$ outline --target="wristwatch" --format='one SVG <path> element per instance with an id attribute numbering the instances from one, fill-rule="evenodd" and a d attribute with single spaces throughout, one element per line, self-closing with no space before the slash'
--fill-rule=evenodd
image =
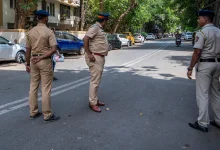
<path id="1" fill-rule="evenodd" d="M 193 68 L 188 67 L 187 70 L 189 71 L 193 71 Z"/>

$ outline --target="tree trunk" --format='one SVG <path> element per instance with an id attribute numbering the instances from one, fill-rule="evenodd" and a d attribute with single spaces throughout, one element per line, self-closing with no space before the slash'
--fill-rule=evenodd
<path id="1" fill-rule="evenodd" d="M 24 29 L 25 25 L 26 18 L 28 14 L 28 13 L 23 10 L 20 6 L 20 3 L 24 1 L 21 0 L 17 0 L 15 4 L 15 9 L 14 7 L 15 13 L 14 28 L 15 29 Z"/>
<path id="2" fill-rule="evenodd" d="M 121 22 L 128 13 L 137 6 L 137 4 L 136 0 L 130 0 L 130 5 L 128 9 L 123 13 L 122 13 L 116 22 L 115 26 L 114 27 L 112 34 L 113 32 L 113 34 L 116 33 L 117 30 Z"/>
<path id="3" fill-rule="evenodd" d="M 83 31 L 83 28 L 85 20 L 85 13 L 84 4 L 84 0 L 80 0 L 80 23 L 79 30 L 82 31 Z"/>
<path id="4" fill-rule="evenodd" d="M 100 12 L 103 12 L 104 8 L 104 0 L 100 0 Z"/>
<path id="5" fill-rule="evenodd" d="M 216 2 L 214 6 L 215 6 L 214 11 L 216 16 L 215 17 L 214 22 L 217 27 L 220 28 L 220 1 L 219 1 L 217 2 Z"/>

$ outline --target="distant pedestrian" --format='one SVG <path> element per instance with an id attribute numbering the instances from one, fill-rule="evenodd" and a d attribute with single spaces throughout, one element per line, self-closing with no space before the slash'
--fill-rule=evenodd
<path id="1" fill-rule="evenodd" d="M 46 25 L 48 21 L 48 19 L 49 13 L 43 10 L 40 10 L 35 13 L 37 16 L 38 22 L 37 26 L 33 28 L 27 33 L 26 48 L 27 49 L 26 54 L 26 60 L 27 62 L 26 66 L 26 70 L 31 76 L 29 103 L 30 111 L 30 119 L 34 119 L 42 115 L 39 111 L 38 106 L 38 91 L 39 85 L 41 82 L 42 90 L 42 110 L 44 117 L 44 122 L 50 122 L 55 121 L 59 119 L 59 117 L 55 116 L 52 111 L 51 108 L 51 92 L 53 77 L 53 73 L 51 56 L 55 53 L 57 48 L 57 44 L 56 39 L 54 34 Z"/>
<path id="2" fill-rule="evenodd" d="M 57 57 L 61 58 L 61 56 L 58 50 L 56 50 L 56 53 L 52 56 L 53 66 L 53 73 L 55 71 L 56 61 L 54 58 L 55 56 L 59 56 Z M 55 35 L 55 28 L 51 28 L 51 29 Z M 58 80 L 54 75 L 53 80 L 54 81 Z"/>
<path id="3" fill-rule="evenodd" d="M 215 15 L 212 11 L 208 10 L 202 10 L 198 12 L 198 22 L 202 29 L 202 30 L 196 33 L 195 43 L 194 47 L 195 51 L 192 57 L 191 63 L 188 69 L 188 73 L 187 74 L 189 79 L 191 79 L 192 72 L 194 66 L 198 63 L 196 71 L 196 95 L 197 103 L 199 110 L 199 115 L 197 121 L 194 123 L 189 123 L 189 126 L 193 128 L 204 132 L 208 132 L 208 125 L 210 124 L 220 129 L 220 84 L 219 80 L 220 74 L 220 29 L 216 28 L 212 23 Z M 214 121 L 210 122 L 209 115 L 209 101 L 210 101 L 212 108 L 214 112 Z"/>
<path id="4" fill-rule="evenodd" d="M 109 14 L 99 13 L 98 18 L 96 23 L 90 27 L 84 38 L 84 43 L 86 52 L 85 59 L 90 71 L 91 76 L 89 92 L 89 105 L 92 110 L 96 112 L 101 112 L 101 109 L 98 107 L 106 105 L 100 101 L 99 101 L 97 93 L 104 67 L 105 61 L 105 56 L 107 56 L 109 49 L 109 45 L 107 39 L 106 34 L 104 31 L 104 29 L 107 24 L 110 15 Z"/>

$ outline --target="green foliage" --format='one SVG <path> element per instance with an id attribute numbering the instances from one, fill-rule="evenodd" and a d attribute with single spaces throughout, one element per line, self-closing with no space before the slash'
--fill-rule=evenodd
<path id="1" fill-rule="evenodd" d="M 32 1 L 26 0 L 22 0 L 24 1 L 19 3 L 19 4 L 22 10 L 23 8 L 24 11 L 28 11 L 29 10 L 38 4 L 41 0 L 30 0 Z"/>

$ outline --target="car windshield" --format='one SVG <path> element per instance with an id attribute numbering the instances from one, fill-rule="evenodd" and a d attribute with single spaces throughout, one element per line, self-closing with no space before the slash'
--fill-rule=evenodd
<path id="1" fill-rule="evenodd" d="M 129 36 L 129 33 L 124 33 L 125 36 Z"/>
<path id="2" fill-rule="evenodd" d="M 148 33 L 147 35 L 154 35 L 152 33 Z"/>
<path id="3" fill-rule="evenodd" d="M 6 44 L 10 42 L 6 39 L 0 36 L 0 44 Z"/>
<path id="4" fill-rule="evenodd" d="M 192 33 L 185 33 L 188 35 L 192 35 Z"/>

